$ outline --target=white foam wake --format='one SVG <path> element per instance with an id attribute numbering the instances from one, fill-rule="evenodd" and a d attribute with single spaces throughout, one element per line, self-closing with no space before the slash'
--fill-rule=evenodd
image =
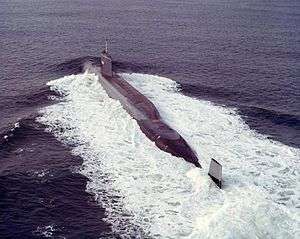
<path id="1" fill-rule="evenodd" d="M 81 156 L 84 160 L 82 173 L 90 179 L 88 189 L 107 210 L 107 220 L 112 223 L 114 231 L 126 237 L 179 238 L 296 238 L 299 225 L 299 216 L 296 212 L 296 208 L 299 204 L 299 187 L 298 183 L 299 171 L 297 164 L 300 151 L 270 140 L 250 130 L 233 110 L 214 105 L 208 102 L 190 98 L 179 93 L 175 81 L 162 77 L 138 74 L 123 74 L 123 77 L 148 96 L 158 108 L 162 115 L 170 125 L 181 133 L 197 152 L 205 169 L 200 171 L 183 160 L 172 156 L 160 150 L 147 138 L 141 132 L 137 124 L 123 109 L 118 101 L 110 99 L 100 85 L 96 76 L 91 74 L 82 74 L 65 77 L 48 83 L 51 89 L 61 94 L 63 101 L 47 107 L 41 110 L 42 116 L 37 120 L 48 126 L 47 129 L 55 134 L 59 139 L 73 147 L 73 153 Z M 224 174 L 225 186 L 224 190 L 218 190 L 206 175 L 208 163 L 212 156 L 224 165 Z"/>

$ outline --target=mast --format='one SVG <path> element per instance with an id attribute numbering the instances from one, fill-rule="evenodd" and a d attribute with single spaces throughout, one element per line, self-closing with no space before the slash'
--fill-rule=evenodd
<path id="1" fill-rule="evenodd" d="M 108 53 L 108 47 L 107 38 L 105 41 L 105 52 Z"/>

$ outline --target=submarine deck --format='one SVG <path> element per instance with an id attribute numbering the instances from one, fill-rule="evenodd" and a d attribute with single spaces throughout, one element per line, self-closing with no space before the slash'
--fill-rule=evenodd
<path id="1" fill-rule="evenodd" d="M 111 77 L 99 72 L 99 80 L 102 85 L 110 97 L 119 100 L 125 110 L 136 120 L 142 131 L 149 139 L 155 142 L 156 146 L 162 150 L 175 156 L 184 158 L 188 162 L 193 163 L 197 167 L 201 167 L 201 166 L 195 153 L 179 133 L 166 124 L 162 119 L 154 104 L 145 96 L 137 90 L 119 75 L 114 72 Z"/>

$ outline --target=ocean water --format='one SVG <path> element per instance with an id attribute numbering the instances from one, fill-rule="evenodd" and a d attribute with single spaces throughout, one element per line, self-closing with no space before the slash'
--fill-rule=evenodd
<path id="1" fill-rule="evenodd" d="M 300 4 L 296 1 L 222 1 L 216 0 L 192 1 L 94 1 L 22 1 L 0 1 L 0 93 L 0 238 L 298 238 L 300 234 L 300 188 L 299 184 L 300 134 L 300 43 Z M 95 75 L 87 71 L 90 66 L 99 64 L 99 56 L 105 38 L 109 38 L 109 48 L 113 57 L 115 70 L 152 101 L 168 124 L 179 132 L 198 154 L 203 170 L 196 169 L 183 160 L 161 151 L 142 134 L 136 122 L 124 111 L 119 102 L 109 98 Z M 224 168 L 224 189 L 218 190 L 207 176 L 209 162 L 212 157 L 221 162 Z"/>

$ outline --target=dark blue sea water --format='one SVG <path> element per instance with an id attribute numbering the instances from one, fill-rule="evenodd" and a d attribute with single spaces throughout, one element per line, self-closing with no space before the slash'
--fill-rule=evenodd
<path id="1" fill-rule="evenodd" d="M 75 146 L 60 138 L 38 119 L 49 106 L 58 103 L 52 98 L 61 97 L 58 91 L 51 90 L 45 83 L 64 76 L 83 73 L 85 63 L 98 64 L 104 41 L 108 37 L 110 52 L 113 57 L 115 70 L 121 72 L 163 76 L 177 82 L 182 94 L 228 109 L 234 109 L 249 130 L 281 146 L 283 151 L 287 148 L 299 158 L 300 138 L 300 2 L 295 0 L 277 0 L 271 1 L 251 0 L 188 0 L 148 1 L 126 0 L 122 1 L 88 0 L 46 0 L 42 1 L 0 0 L 0 238 L 118 238 L 122 237 L 163 238 L 163 233 L 155 235 L 144 224 L 136 225 L 130 218 L 122 220 L 122 230 L 115 229 L 118 225 L 107 219 L 107 208 L 96 199 L 107 193 L 85 189 L 90 178 L 80 172 L 85 158 L 70 152 Z M 291 195 L 285 191 L 284 197 L 294 196 L 292 208 L 300 208 L 299 197 L 294 191 L 299 191 L 298 179 Z M 299 165 L 294 168 L 286 165 L 289 174 L 298 175 Z M 243 234 L 233 233 L 232 238 L 240 238 Z M 187 105 L 186 114 L 193 112 Z M 275 181 L 279 177 L 270 173 Z M 282 206 L 290 208 L 283 201 Z M 158 101 L 164 101 L 163 95 Z M 61 125 L 61 131 L 67 130 Z M 282 188 L 286 187 L 283 179 Z M 177 105 L 182 101 L 174 101 Z M 195 121 L 199 120 L 195 114 Z"/>

